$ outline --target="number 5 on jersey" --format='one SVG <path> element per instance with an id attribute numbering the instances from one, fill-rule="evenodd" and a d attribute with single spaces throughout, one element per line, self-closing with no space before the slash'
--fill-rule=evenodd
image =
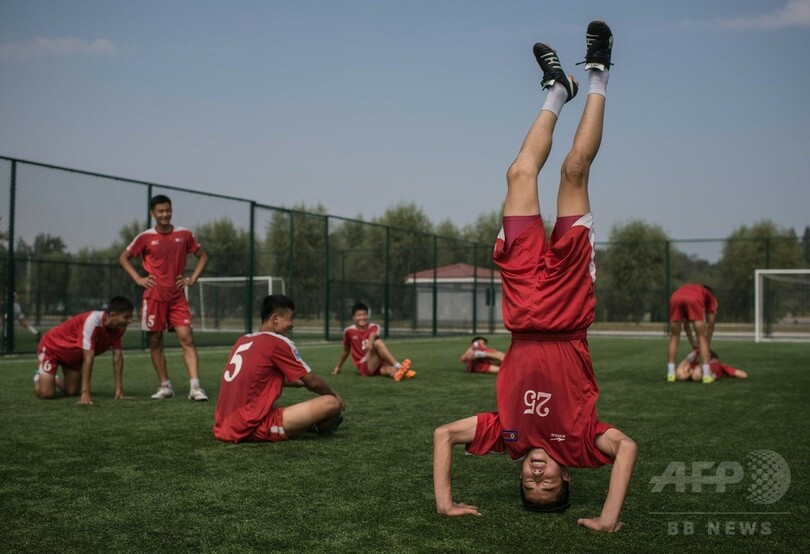
<path id="1" fill-rule="evenodd" d="M 237 376 L 241 370 L 243 362 L 243 359 L 241 353 L 246 351 L 252 347 L 253 341 L 241 345 L 237 348 L 228 363 L 228 367 L 232 365 L 234 366 L 233 374 L 228 368 L 224 374 L 224 379 L 228 382 L 232 382 Z"/>

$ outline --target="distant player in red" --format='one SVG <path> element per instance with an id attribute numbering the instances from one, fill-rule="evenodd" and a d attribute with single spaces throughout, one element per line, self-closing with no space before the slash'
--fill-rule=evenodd
<path id="1" fill-rule="evenodd" d="M 594 238 L 588 193 L 589 169 L 601 143 L 606 92 L 613 36 L 605 22 L 594 21 L 588 26 L 586 64 L 589 75 L 589 92 L 572 148 L 563 164 L 557 200 L 557 220 L 551 239 L 547 241 L 539 208 L 537 177 L 549 154 L 553 130 L 563 105 L 577 94 L 577 83 L 562 70 L 556 52 L 545 44 L 535 44 L 534 54 L 543 72 L 543 84 L 550 92 L 507 175 L 508 190 L 504 206 L 504 219 L 493 256 L 502 273 L 504 325 L 512 332 L 512 341 L 500 369 L 496 385 L 498 412 L 480 414 L 441 426 L 434 432 L 434 483 L 437 511 L 447 515 L 481 515 L 475 506 L 453 502 L 450 479 L 453 445 L 465 444 L 468 453 L 507 452 L 512 459 L 521 461 L 520 488 L 526 509 L 559 512 L 568 506 L 569 467 L 592 467 L 613 463 L 608 493 L 599 517 L 578 519 L 579 524 L 598 531 L 618 531 L 622 526 L 620 512 L 637 457 L 636 444 L 622 432 L 598 419 L 596 408 L 598 393 L 585 334 L 594 317 Z"/>
<path id="2" fill-rule="evenodd" d="M 700 350 L 702 365 L 702 382 L 708 384 L 714 381 L 709 365 L 711 342 L 714 330 L 717 310 L 717 300 L 711 289 L 707 285 L 695 284 L 686 284 L 677 289 L 671 296 L 669 305 L 670 337 L 668 351 L 667 380 L 671 382 L 676 380 L 675 363 L 682 327 L 686 331 L 691 347 Z"/>
<path id="3" fill-rule="evenodd" d="M 417 373 L 411 369 L 411 359 L 406 359 L 399 363 L 393 356 L 380 336 L 380 327 L 375 323 L 370 323 L 368 317 L 368 306 L 361 302 L 352 306 L 352 316 L 354 324 L 344 329 L 343 342 L 343 350 L 331 374 L 338 375 L 346 359 L 351 355 L 353 362 L 361 376 L 382 376 L 389 377 L 398 382 L 405 378 L 412 378 Z"/>
<path id="4" fill-rule="evenodd" d="M 342 420 L 343 402 L 340 396 L 302 360 L 296 347 L 288 337 L 294 325 L 294 302 L 284 295 L 271 295 L 263 299 L 261 310 L 262 323 L 259 332 L 246 335 L 238 339 L 230 354 L 223 375 L 215 415 L 214 436 L 219 440 L 230 442 L 255 441 L 284 441 L 296 434 L 311 429 L 323 434 L 333 432 Z M 304 402 L 285 407 L 274 404 L 281 397 L 284 381 L 302 385 L 320 396 Z"/>
<path id="5" fill-rule="evenodd" d="M 121 339 L 133 317 L 133 303 L 122 297 L 115 297 L 110 300 L 107 311 L 90 311 L 77 315 L 45 332 L 40 341 L 38 348 L 39 366 L 34 378 L 34 391 L 40 399 L 52 399 L 58 387 L 67 396 L 76 396 L 81 392 L 79 404 L 92 405 L 91 388 L 91 380 L 95 357 L 113 348 L 113 366 L 115 382 L 115 399 L 124 399 L 122 382 L 123 358 Z M 56 372 L 60 366 L 63 370 L 63 376 L 59 377 Z"/>
<path id="6" fill-rule="evenodd" d="M 497 374 L 505 354 L 493 348 L 488 347 L 486 337 L 477 336 L 471 341 L 470 345 L 460 358 L 465 365 L 468 372 L 475 373 L 482 373 Z"/>
<path id="7" fill-rule="evenodd" d="M 189 400 L 204 401 L 208 398 L 200 385 L 197 354 L 193 338 L 191 314 L 185 294 L 185 288 L 194 285 L 202 273 L 208 261 L 208 256 L 189 230 L 171 225 L 172 213 L 172 202 L 167 196 L 158 195 L 151 199 L 151 215 L 156 221 L 155 227 L 139 234 L 119 256 L 119 263 L 136 283 L 145 288 L 141 310 L 141 329 L 150 333 L 150 349 L 153 365 L 161 384 L 152 399 L 162 399 L 174 396 L 168 373 L 164 349 L 163 332 L 167 330 L 175 332 L 182 347 L 190 381 Z M 188 253 L 193 253 L 198 259 L 190 277 L 184 277 Z M 141 276 L 129 260 L 134 257 L 142 257 L 146 276 Z"/>
<path id="8" fill-rule="evenodd" d="M 691 380 L 698 381 L 702 381 L 702 370 L 697 360 L 698 356 L 698 351 L 692 351 L 686 358 L 679 363 L 676 369 L 676 380 L 681 381 Z M 746 379 L 748 376 L 747 372 L 727 365 L 720 362 L 718 354 L 713 349 L 710 353 L 710 371 L 715 379 L 730 378 Z"/>

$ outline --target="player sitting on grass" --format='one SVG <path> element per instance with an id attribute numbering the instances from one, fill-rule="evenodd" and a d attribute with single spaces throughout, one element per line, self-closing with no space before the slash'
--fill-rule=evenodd
<path id="1" fill-rule="evenodd" d="M 685 358 L 680 362 L 676 369 L 676 380 L 681 381 L 702 381 L 702 369 L 698 361 L 699 350 L 694 350 Z M 709 367 L 714 379 L 720 379 L 726 377 L 744 379 L 748 377 L 747 372 L 724 364 L 720 362 L 718 354 L 713 349 L 710 353 Z"/>
<path id="2" fill-rule="evenodd" d="M 472 339 L 470 345 L 460 358 L 467 368 L 467 371 L 473 373 L 482 373 L 497 374 L 504 357 L 504 353 L 492 348 L 488 347 L 486 338 L 478 336 Z"/>
<path id="3" fill-rule="evenodd" d="M 378 324 L 369 322 L 368 315 L 368 305 L 358 301 L 352 308 L 352 316 L 354 324 L 346 328 L 343 335 L 343 350 L 332 372 L 333 376 L 339 374 L 343 364 L 350 353 L 353 362 L 361 376 L 382 376 L 389 377 L 398 382 L 405 378 L 411 378 L 415 376 L 416 372 L 410 369 L 412 360 L 406 359 L 400 364 L 391 353 L 384 342 L 379 336 L 380 328 Z"/>
<path id="4" fill-rule="evenodd" d="M 595 530 L 612 532 L 621 529 L 620 512 L 637 457 L 637 446 L 627 435 L 598 419 L 596 408 L 598 392 L 585 333 L 594 319 L 594 238 L 588 193 L 589 169 L 601 143 L 606 91 L 613 35 L 605 22 L 593 22 L 588 26 L 586 63 L 591 87 L 572 147 L 563 164 L 557 200 L 557 221 L 548 243 L 540 215 L 537 185 L 538 174 L 549 155 L 553 131 L 561 108 L 577 93 L 577 83 L 563 72 L 555 51 L 542 43 L 534 45 L 534 54 L 543 72 L 543 87 L 550 89 L 545 102 L 508 173 L 503 223 L 493 255 L 502 275 L 504 324 L 512 333 L 512 341 L 500 368 L 496 388 L 498 412 L 479 414 L 441 426 L 434 432 L 434 486 L 438 513 L 449 515 L 481 515 L 476 507 L 453 501 L 451 486 L 452 446 L 464 443 L 469 454 L 482 455 L 491 452 L 505 452 L 521 463 L 519 490 L 527 509 L 546 512 L 563 510 L 569 505 L 569 467 L 594 467 L 613 463 L 607 496 L 599 517 L 578 519 L 579 524 Z"/>
<path id="5" fill-rule="evenodd" d="M 115 297 L 110 300 L 106 311 L 90 311 L 75 316 L 45 332 L 40 341 L 38 348 L 39 367 L 34 377 L 34 391 L 40 399 L 49 399 L 54 397 L 55 389 L 59 388 L 67 396 L 76 396 L 81 392 L 79 404 L 92 406 L 91 387 L 91 380 L 95 357 L 113 348 L 113 365 L 115 384 L 115 399 L 124 399 L 122 382 L 123 364 L 123 356 L 121 340 L 133 316 L 133 303 L 124 297 Z M 60 365 L 63 369 L 63 378 L 56 375 Z"/>
<path id="6" fill-rule="evenodd" d="M 312 429 L 322 434 L 333 432 L 342 421 L 343 402 L 340 396 L 302 360 L 296 347 L 288 337 L 294 326 L 294 302 L 284 295 L 271 295 L 264 298 L 261 307 L 262 324 L 259 332 L 246 335 L 238 339 L 230 354 L 223 374 L 215 414 L 214 434 L 217 439 L 228 442 L 255 441 L 283 442 L 297 433 Z M 299 383 L 320 396 L 303 402 L 286 407 L 273 405 L 281 395 L 285 380 L 291 383 Z"/>

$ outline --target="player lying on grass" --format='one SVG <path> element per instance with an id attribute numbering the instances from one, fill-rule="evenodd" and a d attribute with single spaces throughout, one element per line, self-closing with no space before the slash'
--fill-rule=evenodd
<path id="1" fill-rule="evenodd" d="M 685 358 L 680 362 L 676 369 L 676 380 L 681 381 L 702 381 L 703 372 L 701 366 L 698 361 L 699 354 L 699 350 L 694 350 Z M 748 377 L 747 372 L 727 365 L 720 362 L 718 354 L 713 349 L 710 353 L 709 365 L 712 376 L 716 379 L 727 378 L 725 377 L 744 379 Z"/>
<path id="2" fill-rule="evenodd" d="M 91 381 L 95 358 L 109 349 L 113 348 L 113 367 L 115 383 L 115 399 L 124 399 L 122 376 L 124 363 L 121 340 L 133 316 L 133 303 L 124 297 L 115 297 L 110 300 L 106 311 L 90 311 L 75 316 L 45 332 L 40 341 L 38 348 L 39 367 L 34 377 L 34 391 L 40 399 L 49 399 L 54 397 L 56 388 L 60 389 L 66 396 L 75 396 L 81 393 L 79 404 L 92 406 Z M 63 376 L 59 377 L 56 372 L 61 365 L 63 369 Z"/>
<path id="3" fill-rule="evenodd" d="M 505 354 L 493 348 L 489 348 L 485 337 L 478 336 L 473 338 L 467 350 L 461 355 L 460 359 L 465 365 L 468 372 L 475 373 L 482 373 L 497 374 Z"/>
<path id="4" fill-rule="evenodd" d="M 477 507 L 452 501 L 451 470 L 453 445 L 464 444 L 469 454 L 506 453 L 520 464 L 520 491 L 526 509 L 549 512 L 565 510 L 569 502 L 569 467 L 594 467 L 613 463 L 607 496 L 599 517 L 578 519 L 579 524 L 595 530 L 612 532 L 621 529 L 620 512 L 637 457 L 637 446 L 627 435 L 598 419 L 596 408 L 598 392 L 585 333 L 594 319 L 594 238 L 588 193 L 588 172 L 600 146 L 612 42 L 610 28 L 603 22 L 591 22 L 587 32 L 586 70 L 589 74 L 589 92 L 572 147 L 563 164 L 557 200 L 557 222 L 548 243 L 540 215 L 537 185 L 538 174 L 550 153 L 552 133 L 563 105 L 577 94 L 577 83 L 563 72 L 555 51 L 542 43 L 534 45 L 534 54 L 543 72 L 543 86 L 549 90 L 546 100 L 508 173 L 503 225 L 492 255 L 502 275 L 504 324 L 512 333 L 512 341 L 500 368 L 496 388 L 498 412 L 479 414 L 441 426 L 434 432 L 434 483 L 437 511 L 447 515 L 480 515 Z"/>
<path id="5" fill-rule="evenodd" d="M 280 442 L 309 429 L 324 434 L 333 432 L 342 421 L 343 399 L 302 360 L 296 347 L 288 337 L 294 326 L 294 302 L 283 294 L 264 297 L 261 307 L 262 324 L 258 332 L 246 335 L 238 339 L 230 354 L 222 378 L 215 414 L 214 434 L 217 439 L 228 442 L 255 441 Z M 301 384 L 319 396 L 304 402 L 285 407 L 274 404 L 281 395 L 285 381 Z"/>
<path id="6" fill-rule="evenodd" d="M 343 350 L 332 372 L 333 376 L 339 374 L 343 364 L 350 354 L 353 362 L 361 376 L 382 376 L 389 377 L 398 382 L 405 378 L 409 379 L 415 376 L 416 372 L 411 369 L 411 359 L 406 359 L 399 363 L 379 336 L 380 328 L 378 324 L 369 322 L 368 313 L 368 305 L 358 301 L 352 308 L 352 317 L 354 324 L 346 328 L 343 335 Z"/>

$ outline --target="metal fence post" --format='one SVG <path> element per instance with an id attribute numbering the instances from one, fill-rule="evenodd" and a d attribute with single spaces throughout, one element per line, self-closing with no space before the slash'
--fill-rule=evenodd
<path id="1" fill-rule="evenodd" d="M 389 283 L 390 261 L 390 228 L 386 226 L 385 231 L 384 270 L 384 295 L 383 300 L 384 322 L 384 338 L 388 338 L 390 334 L 389 325 L 390 327 L 390 316 L 389 312 L 390 304 L 389 298 L 390 290 Z"/>
<path id="2" fill-rule="evenodd" d="M 245 330 L 247 334 L 253 331 L 253 319 L 252 315 L 254 311 L 253 305 L 254 301 L 253 295 L 254 291 L 255 259 L 255 223 L 256 201 L 251 201 L 249 205 L 250 212 L 249 217 L 248 250 L 248 274 L 245 309 Z"/>
<path id="3" fill-rule="evenodd" d="M 432 314 L 432 336 L 437 336 L 438 325 L 437 320 L 438 307 L 437 306 L 438 299 L 437 282 L 438 249 L 438 237 L 433 234 L 433 258 L 432 262 L 433 268 Z"/>
<path id="4" fill-rule="evenodd" d="M 329 272 L 329 216 L 324 216 L 324 268 L 323 272 L 324 286 L 324 323 L 324 339 L 329 340 L 329 315 L 330 295 Z"/>
<path id="5" fill-rule="evenodd" d="M 5 345 L 5 353 L 12 353 L 14 346 L 14 324 L 15 320 L 13 307 L 14 301 L 15 279 L 15 260 L 14 256 L 15 228 L 15 207 L 16 185 L 16 174 L 17 162 L 13 160 L 11 166 L 9 201 L 8 247 L 6 273 L 6 281 L 7 285 L 6 298 Z"/>

